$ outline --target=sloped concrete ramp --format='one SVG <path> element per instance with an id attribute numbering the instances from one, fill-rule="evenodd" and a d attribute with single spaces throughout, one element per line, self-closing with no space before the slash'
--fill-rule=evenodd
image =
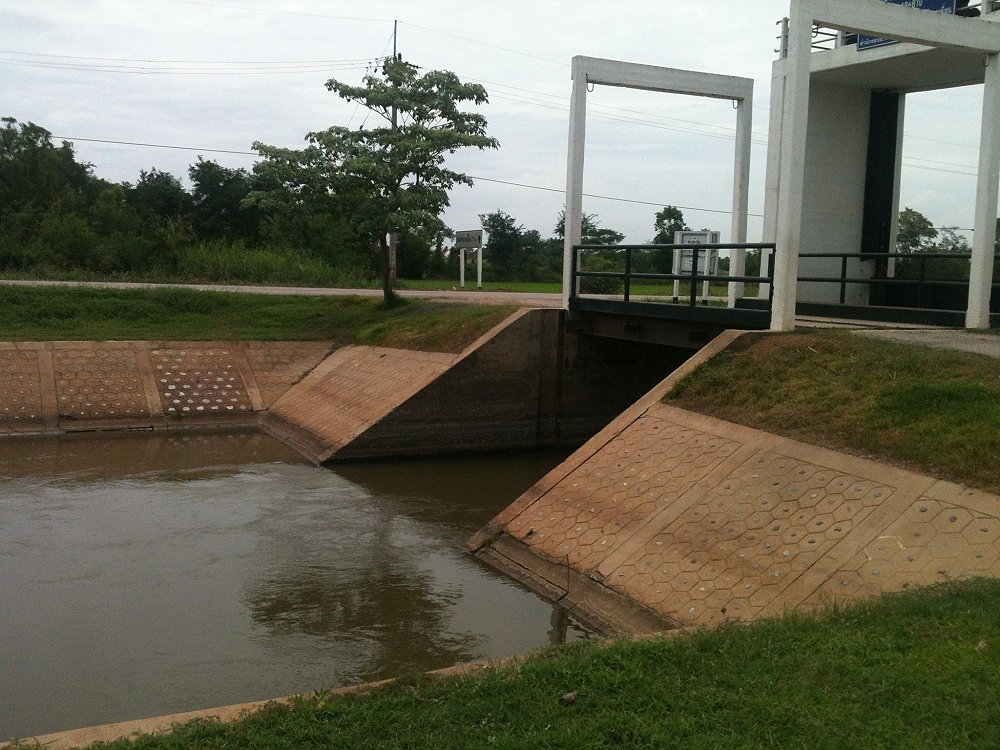
<path id="1" fill-rule="evenodd" d="M 324 461 L 364 432 L 439 376 L 457 359 L 456 355 L 364 346 L 352 346 L 337 350 L 276 402 L 261 420 L 261 426 L 271 434 L 293 445 L 318 462 Z"/>
<path id="2" fill-rule="evenodd" d="M 684 372 L 661 385 L 537 484 L 469 541 L 471 551 L 608 631 L 649 630 L 650 617 L 679 626 L 704 625 L 776 615 L 790 608 L 808 607 L 974 575 L 1000 576 L 1000 497 L 883 464 L 824 449 L 665 405 L 659 401 Z M 647 612 L 646 625 L 636 622 L 635 607 Z M 631 605 L 616 610 L 615 601 Z"/>

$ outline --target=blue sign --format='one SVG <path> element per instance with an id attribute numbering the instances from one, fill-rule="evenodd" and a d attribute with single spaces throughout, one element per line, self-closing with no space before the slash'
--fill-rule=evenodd
<path id="1" fill-rule="evenodd" d="M 941 13 L 955 14 L 955 0 L 881 0 L 884 2 Z M 860 50 L 897 43 L 889 38 L 858 35 L 857 49 Z"/>

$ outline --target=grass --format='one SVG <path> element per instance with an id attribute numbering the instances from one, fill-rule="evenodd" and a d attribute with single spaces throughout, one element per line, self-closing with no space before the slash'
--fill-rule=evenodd
<path id="1" fill-rule="evenodd" d="M 980 355 L 890 343 L 847 332 L 824 331 L 786 334 L 754 334 L 745 336 L 683 381 L 665 400 L 684 408 L 832 448 L 881 459 L 1000 494 L 1000 361 Z"/>
<path id="2" fill-rule="evenodd" d="M 24 287 L 0 286 L 0 340 L 10 341 L 155 339 L 160 340 L 312 340 L 331 341 L 338 345 L 363 344 L 436 351 L 458 352 L 514 311 L 515 307 L 416 301 L 405 301 L 389 309 L 376 298 L 331 298 L 259 295 L 198 291 L 182 289 L 121 290 L 63 287 Z"/>
<path id="3" fill-rule="evenodd" d="M 298 699 L 290 706 L 278 704 L 230 725 L 201 720 L 178 727 L 172 734 L 95 745 L 91 748 L 435 748 L 681 748 L 685 750 L 742 748 L 979 748 L 1000 747 L 1000 581 L 974 580 L 871 600 L 818 615 L 790 614 L 782 618 L 640 642 L 588 643 L 548 651 L 522 662 L 454 677 L 412 676 L 363 694 Z M 577 692 L 577 701 L 562 706 L 560 696 Z"/>

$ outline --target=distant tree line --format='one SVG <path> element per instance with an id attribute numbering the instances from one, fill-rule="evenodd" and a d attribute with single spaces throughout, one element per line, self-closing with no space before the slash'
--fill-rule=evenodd
<path id="1" fill-rule="evenodd" d="M 263 158 L 252 170 L 231 168 L 200 158 L 188 168 L 189 188 L 175 175 L 153 168 L 141 171 L 136 181 L 115 183 L 96 176 L 92 165 L 78 160 L 70 142 L 54 143 L 49 130 L 5 116 L 0 131 L 0 274 L 58 278 L 111 277 L 318 284 L 354 286 L 385 280 L 389 230 L 398 238 L 394 270 L 401 279 L 456 278 L 458 259 L 448 246 L 454 233 L 440 221 L 450 185 L 469 179 L 443 169 L 440 158 L 419 147 L 420 138 L 431 137 L 450 148 L 462 145 L 495 146 L 483 133 L 484 120 L 458 120 L 460 137 L 447 141 L 423 124 L 409 131 L 387 129 L 380 134 L 398 155 L 407 137 L 424 162 L 409 162 L 392 174 L 388 202 L 379 202 L 382 189 L 366 178 L 386 175 L 388 155 L 375 160 L 374 130 L 359 137 L 339 127 L 309 135 L 310 146 L 300 151 L 255 144 Z M 503 209 L 479 215 L 487 240 L 483 251 L 486 280 L 559 283 L 562 276 L 564 216 L 560 213 L 547 236 L 522 224 Z M 354 89 L 332 81 L 327 86 L 350 99 L 406 102 L 395 86 L 425 109 L 429 97 L 444 91 L 442 108 L 460 98 L 480 99 L 486 94 L 477 87 L 465 88 L 450 74 L 435 71 L 418 77 L 415 68 L 399 61 Z M 952 227 L 937 228 L 919 212 L 907 207 L 899 215 L 897 250 L 908 255 L 969 252 L 969 242 Z M 689 229 L 680 208 L 667 205 L 653 216 L 651 243 L 671 244 L 676 231 Z M 583 220 L 583 242 L 594 245 L 618 245 L 625 236 L 588 213 Z M 633 269 L 640 272 L 669 273 L 673 265 L 670 251 L 635 255 Z M 967 277 L 968 261 L 944 258 L 928 266 L 937 278 Z M 610 271 L 621 258 L 612 250 L 593 254 L 591 268 Z M 747 257 L 747 275 L 759 273 L 760 255 L 751 251 Z M 916 273 L 917 263 L 902 259 L 896 266 L 899 275 Z M 433 185 L 427 175 L 441 178 Z"/>

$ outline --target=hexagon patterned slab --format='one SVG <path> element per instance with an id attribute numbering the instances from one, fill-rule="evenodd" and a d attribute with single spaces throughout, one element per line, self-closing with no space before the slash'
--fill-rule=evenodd
<path id="1" fill-rule="evenodd" d="M 0 349 L 0 427 L 14 429 L 21 425 L 42 423 L 42 410 L 40 393 L 38 351 L 24 350 L 12 346 Z"/>
<path id="2" fill-rule="evenodd" d="M 115 418 L 149 416 L 149 409 L 139 371 L 136 353 L 133 349 L 91 345 L 77 348 L 58 348 L 52 353 L 59 418 L 95 420 Z"/>
<path id="3" fill-rule="evenodd" d="M 1000 497 L 966 489 L 917 474 L 652 402 L 610 426 L 590 455 L 572 456 L 488 527 L 527 546 L 519 565 L 537 555 L 540 564 L 529 572 L 542 579 L 554 564 L 568 567 L 669 620 L 695 626 L 770 615 L 795 606 L 812 606 L 970 575 L 1000 575 Z"/>

